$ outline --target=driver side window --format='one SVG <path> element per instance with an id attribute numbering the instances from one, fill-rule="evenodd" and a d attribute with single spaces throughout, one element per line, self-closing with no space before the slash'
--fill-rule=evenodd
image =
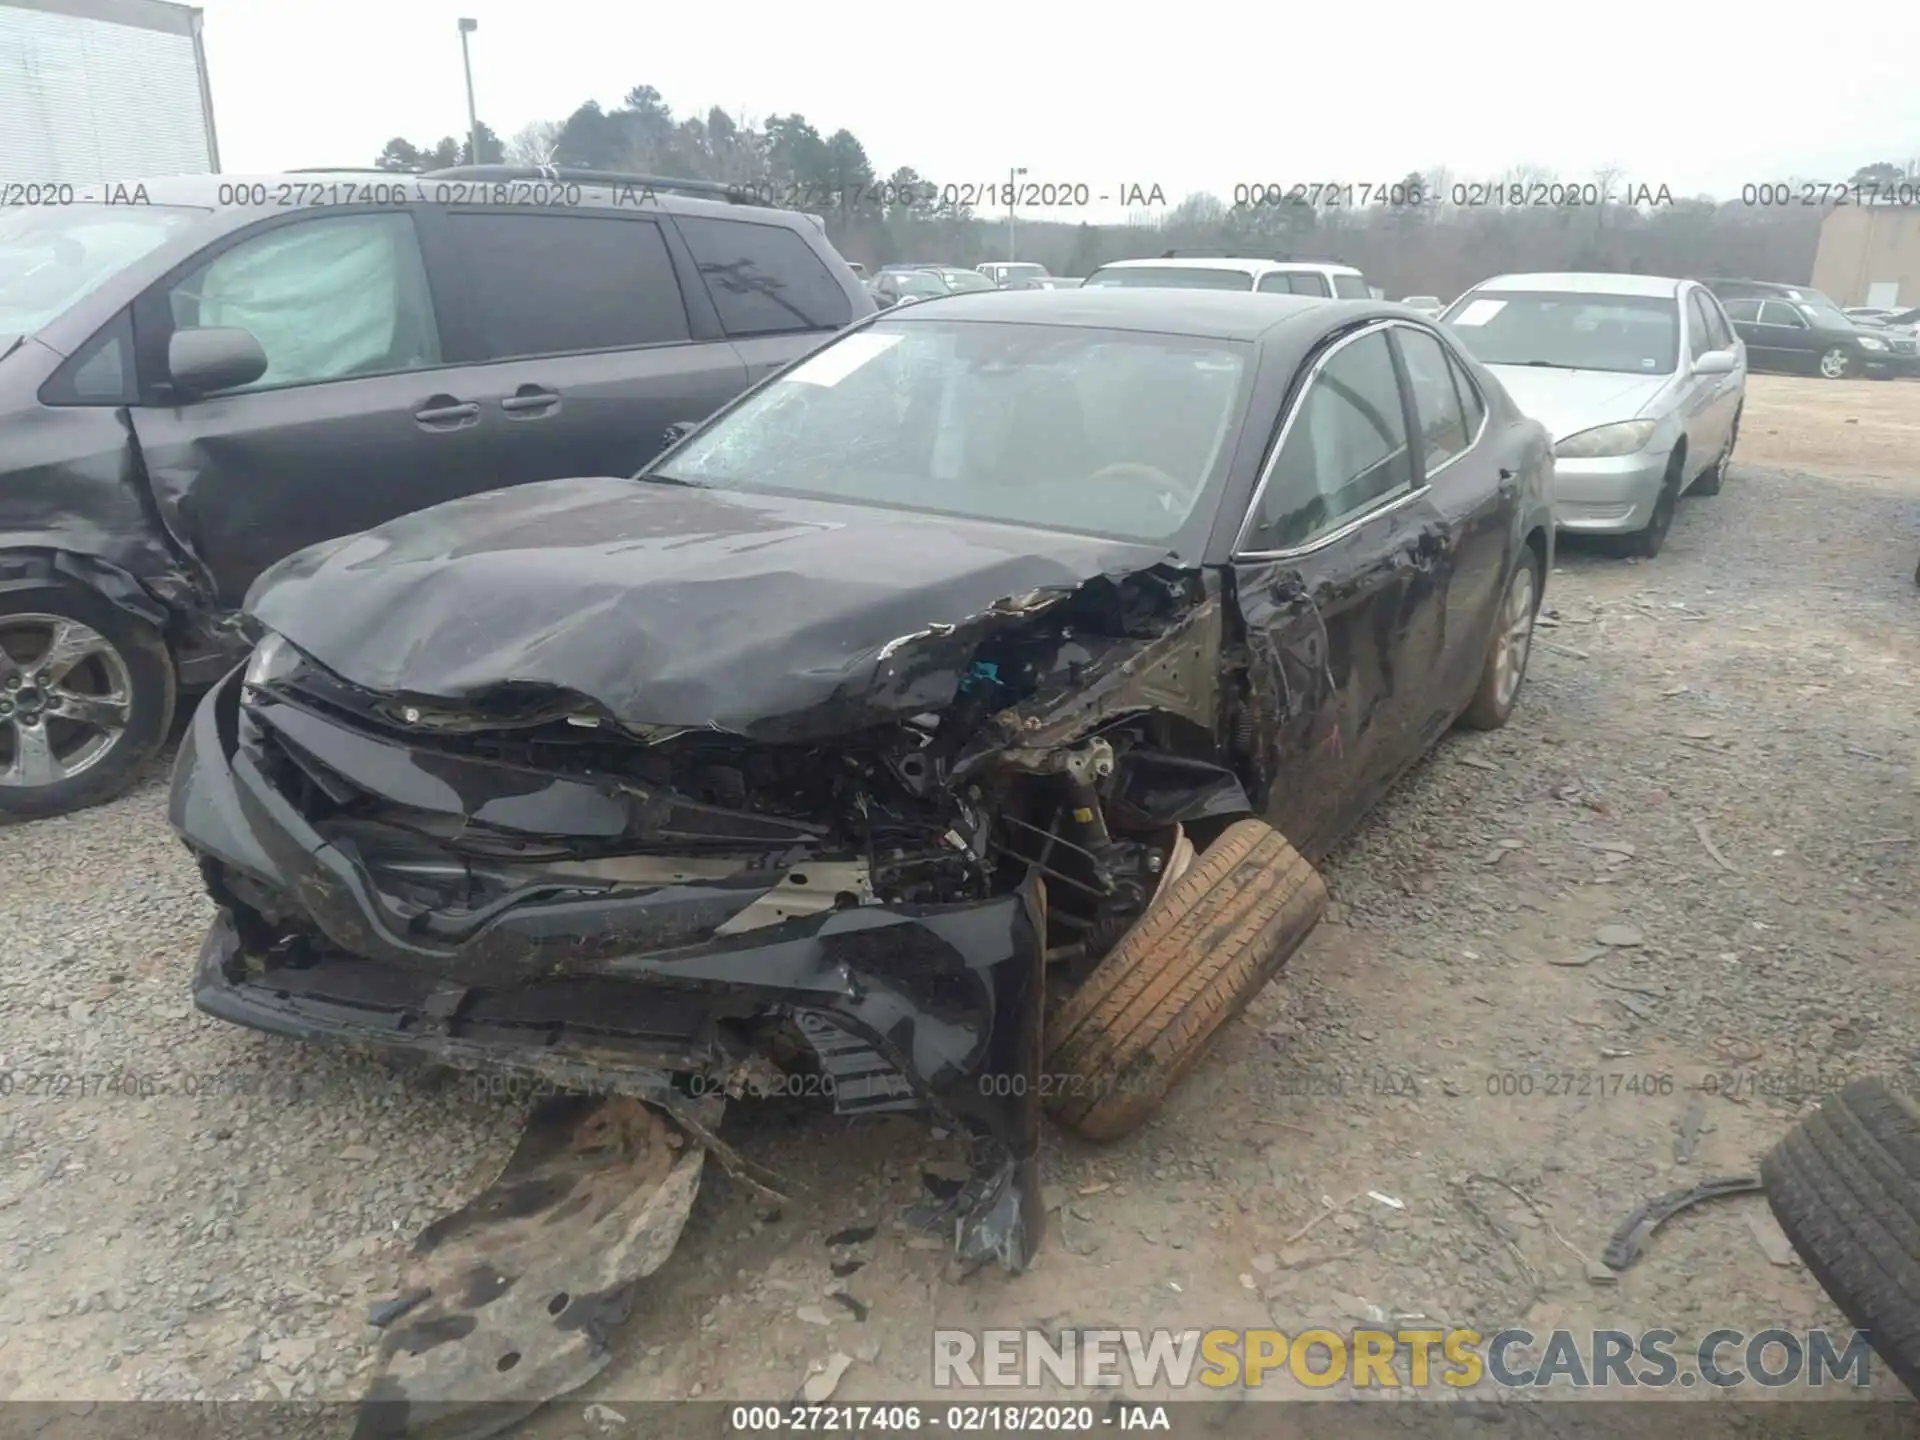
<path id="1" fill-rule="evenodd" d="M 1376 329 L 1342 345 L 1325 362 L 1297 402 L 1280 451 L 1259 502 L 1245 548 L 1255 552 L 1297 548 L 1413 486 L 1412 460 L 1400 387 L 1386 331 Z"/>
<path id="2" fill-rule="evenodd" d="M 233 326 L 250 331 L 266 351 L 270 365 L 261 379 L 234 392 L 426 368 L 440 363 L 439 337 L 423 265 L 410 216 L 402 213 L 329 217 L 273 227 L 228 248 L 171 287 L 166 297 L 175 329 Z"/>

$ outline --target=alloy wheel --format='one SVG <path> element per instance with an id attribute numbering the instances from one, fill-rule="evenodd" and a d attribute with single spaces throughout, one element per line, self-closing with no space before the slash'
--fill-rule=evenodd
<path id="1" fill-rule="evenodd" d="M 1823 377 L 1831 379 L 1845 378 L 1851 368 L 1851 358 L 1845 350 L 1839 347 L 1835 347 L 1822 354 L 1819 363 L 1819 371 Z"/>
<path id="2" fill-rule="evenodd" d="M 1495 641 L 1495 691 L 1502 709 L 1511 705 L 1522 681 L 1529 656 L 1534 618 L 1535 584 L 1532 564 L 1523 564 L 1517 569 L 1509 588 Z"/>
<path id="3" fill-rule="evenodd" d="M 133 685 L 126 660 L 102 634 L 78 621 L 59 615 L 23 613 L 0 617 L 0 787 L 48 787 L 83 773 L 102 761 L 124 737 L 131 713 Z"/>

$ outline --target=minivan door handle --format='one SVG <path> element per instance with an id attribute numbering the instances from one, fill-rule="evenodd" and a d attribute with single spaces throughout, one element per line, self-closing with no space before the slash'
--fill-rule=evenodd
<path id="1" fill-rule="evenodd" d="M 438 428 L 454 428 L 462 422 L 476 418 L 480 415 L 480 406 L 473 402 L 463 402 L 450 395 L 436 395 L 429 397 L 424 408 L 415 412 L 416 421 L 426 426 Z"/>
<path id="2" fill-rule="evenodd" d="M 562 398 L 557 392 L 540 387 L 528 385 L 521 387 L 517 394 L 501 400 L 501 409 L 509 414 L 541 413 L 556 407 Z"/>

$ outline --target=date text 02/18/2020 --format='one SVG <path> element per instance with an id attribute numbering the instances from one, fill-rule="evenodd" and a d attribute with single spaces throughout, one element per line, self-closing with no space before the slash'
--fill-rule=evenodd
<path id="1" fill-rule="evenodd" d="M 1117 1402 L 1097 1408 L 1082 1404 L 1035 1404 L 1015 1402 L 973 1402 L 945 1407 L 916 1404 L 748 1404 L 729 1407 L 727 1426 L 729 1433 L 826 1432 L 884 1434 L 939 1432 L 960 1435 L 1011 1433 L 1063 1434 L 1093 1432 L 1100 1429 L 1170 1431 L 1172 1427 L 1165 1405 Z"/>

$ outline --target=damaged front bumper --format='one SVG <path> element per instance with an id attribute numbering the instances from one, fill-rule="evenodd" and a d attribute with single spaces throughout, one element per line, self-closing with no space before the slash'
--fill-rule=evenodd
<path id="1" fill-rule="evenodd" d="M 739 1082 L 761 1060 L 740 1042 L 741 1026 L 789 1020 L 808 1045 L 840 1114 L 927 1108 L 972 1140 L 975 1175 L 949 1211 L 961 1260 L 1025 1268 L 1045 1227 L 1037 1165 L 1043 1024 L 1044 895 L 1035 879 L 1013 894 L 969 904 L 843 907 L 715 937 L 714 912 L 740 909 L 739 887 L 698 880 L 588 895 L 575 891 L 482 908 L 456 924 L 386 892 L 352 847 L 331 842 L 271 783 L 241 737 L 241 673 L 236 669 L 201 703 L 176 762 L 169 818 L 198 858 L 220 909 L 203 946 L 193 988 L 198 1008 L 223 1020 L 288 1036 L 361 1044 L 464 1068 L 495 1070 L 578 1090 L 624 1093 L 687 1113 L 687 1101 Z M 268 925 L 264 910 L 296 917 L 292 927 Z"/>

